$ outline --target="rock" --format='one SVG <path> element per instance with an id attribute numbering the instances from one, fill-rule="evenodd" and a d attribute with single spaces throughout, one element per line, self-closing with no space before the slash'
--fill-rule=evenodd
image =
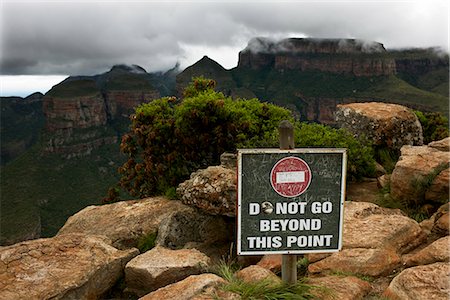
<path id="1" fill-rule="evenodd" d="M 45 239 L 41 239 L 19 243 L 12 246 L 0 248 L 0 299 L 97 299 L 104 293 L 111 288 L 122 275 L 125 264 L 138 253 L 137 249 L 122 251 L 118 250 L 110 245 L 110 241 L 103 237 L 78 234 L 68 234 Z"/>
<path id="2" fill-rule="evenodd" d="M 195 208 L 187 206 L 183 208 L 173 212 L 168 215 L 161 221 L 158 232 L 157 244 L 172 249 L 178 249 L 183 247 L 189 243 L 200 243 L 208 245 L 218 244 L 222 244 L 233 240 L 234 236 L 234 219 L 232 222 L 221 216 L 212 216 L 201 212 Z"/>
<path id="3" fill-rule="evenodd" d="M 213 166 L 202 170 L 192 173 L 190 179 L 180 184 L 176 191 L 180 195 L 181 201 L 185 204 L 197 207 L 209 214 L 216 215 L 222 215 L 231 217 L 235 217 L 236 195 L 236 171 L 220 166 Z"/>
<path id="4" fill-rule="evenodd" d="M 371 290 L 371 285 L 367 282 L 356 277 L 352 276 L 341 277 L 339 276 L 324 276 L 326 277 L 308 278 L 308 284 L 320 287 L 324 287 L 327 289 L 325 290 L 313 288 L 311 291 L 318 299 L 325 300 L 339 299 L 340 300 L 357 300 L 361 299 L 368 294 Z"/>
<path id="5" fill-rule="evenodd" d="M 364 179 L 366 180 L 355 182 L 347 182 L 346 200 L 357 202 L 375 202 L 378 200 L 380 192 L 377 183 L 377 179 Z"/>
<path id="6" fill-rule="evenodd" d="M 328 273 L 335 271 L 372 276 L 374 277 L 391 275 L 395 269 L 400 266 L 400 257 L 394 250 L 377 249 L 353 248 L 351 249 L 344 249 L 308 266 L 308 271 L 311 273 Z"/>
<path id="7" fill-rule="evenodd" d="M 384 295 L 390 299 L 407 300 L 447 300 L 450 293 L 450 263 L 437 263 L 405 269 L 392 280 Z"/>
<path id="8" fill-rule="evenodd" d="M 97 206 L 89 206 L 69 218 L 65 225 L 59 230 L 58 235 L 69 233 L 81 233 L 97 235 L 105 235 L 113 241 L 113 246 L 122 249 L 136 247 L 139 240 L 141 238 L 158 231 L 159 224 L 175 211 L 184 209 L 185 207 L 181 202 L 169 200 L 162 197 L 156 197 L 139 200 L 119 202 L 107 205 Z"/>
<path id="9" fill-rule="evenodd" d="M 427 146 L 405 146 L 401 148 L 401 155 L 391 176 L 391 196 L 399 201 L 403 201 L 414 204 L 427 196 L 427 201 L 432 201 L 438 203 L 442 203 L 442 199 L 448 200 L 448 179 L 445 183 L 445 178 L 448 178 L 448 164 L 450 163 L 450 156 L 448 152 L 441 151 Z M 442 193 L 435 198 L 430 194 L 433 191 Z M 426 194 L 427 190 L 431 190 L 429 194 Z M 442 171 L 444 175 L 439 175 Z M 431 183 L 432 188 L 428 186 Z"/>
<path id="10" fill-rule="evenodd" d="M 241 280 L 248 283 L 253 283 L 261 281 L 266 280 L 272 284 L 281 284 L 282 280 L 276 275 L 272 272 L 267 269 L 257 265 L 252 265 L 241 270 L 236 273 L 236 277 Z"/>
<path id="11" fill-rule="evenodd" d="M 199 275 L 192 275 L 181 281 L 168 285 L 142 297 L 140 300 L 187 300 L 192 299 L 196 296 L 206 292 L 206 290 L 210 290 L 216 286 L 220 284 L 225 283 L 225 280 L 218 276 L 213 274 L 203 274 Z"/>
<path id="12" fill-rule="evenodd" d="M 450 200 L 449 196 L 450 168 L 446 168 L 446 169 L 441 171 L 434 179 L 431 184 L 427 189 L 425 193 L 425 200 L 429 202 L 433 202 L 444 203 Z"/>
<path id="13" fill-rule="evenodd" d="M 439 235 L 448 235 L 449 233 L 449 224 L 450 214 L 447 212 L 438 219 L 434 225 L 433 229 L 432 227 L 432 232 L 434 232 L 438 234 Z"/>
<path id="14" fill-rule="evenodd" d="M 407 217 L 399 209 L 393 209 L 383 208 L 371 203 L 346 201 L 344 208 L 344 222 L 343 245 L 346 248 L 391 249 L 395 251 L 406 252 L 419 244 L 425 240 L 426 236 L 417 222 Z"/>
<path id="15" fill-rule="evenodd" d="M 384 103 L 370 102 L 368 103 L 356 103 L 337 105 L 335 120 L 339 127 L 347 129 L 356 136 L 365 136 L 377 146 L 387 147 L 393 150 L 399 150 L 404 145 L 423 145 L 422 127 L 416 115 L 409 109 L 401 105 Z"/>
<path id="16" fill-rule="evenodd" d="M 220 157 L 220 162 L 222 167 L 230 169 L 234 171 L 236 170 L 237 166 L 237 155 L 234 153 L 222 153 Z"/>
<path id="17" fill-rule="evenodd" d="M 420 225 L 424 231 L 428 234 L 432 234 L 438 237 L 444 236 L 449 234 L 449 213 L 450 203 L 448 202 L 442 205 L 430 218 L 421 222 Z"/>
<path id="18" fill-rule="evenodd" d="M 156 247 L 134 258 L 126 265 L 125 270 L 126 291 L 137 295 L 141 296 L 165 286 L 182 280 L 191 275 L 195 275 L 203 273 L 205 269 L 210 263 L 210 259 L 204 254 L 195 249 L 170 250 L 159 246 Z"/>
<path id="19" fill-rule="evenodd" d="M 274 273 L 278 273 L 281 272 L 282 264 L 282 255 L 280 254 L 273 254 L 271 255 L 264 255 L 262 259 L 257 263 L 257 265 L 266 269 L 269 270 Z"/>
<path id="20" fill-rule="evenodd" d="M 437 262 L 449 262 L 450 258 L 449 248 L 450 242 L 450 236 L 446 236 L 435 241 L 423 249 L 414 254 L 407 257 L 404 264 L 408 267 L 412 266 L 421 265 L 431 264 Z"/>
<path id="21" fill-rule="evenodd" d="M 428 144 L 429 147 L 442 151 L 449 152 L 450 150 L 450 137 L 448 137 L 438 141 L 434 141 Z"/>
<path id="22" fill-rule="evenodd" d="M 377 178 L 377 186 L 381 189 L 383 189 L 389 186 L 390 184 L 390 175 L 386 174 Z"/>

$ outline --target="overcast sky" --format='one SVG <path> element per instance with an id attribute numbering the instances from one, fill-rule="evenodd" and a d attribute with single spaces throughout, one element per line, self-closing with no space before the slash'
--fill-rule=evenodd
<path id="1" fill-rule="evenodd" d="M 38 1 L 2 0 L 1 5 L 1 72 L 2 96 L 13 94 L 12 86 L 25 88 L 24 78 L 32 78 L 17 75 L 39 75 L 42 80 L 42 75 L 61 75 L 53 78 L 56 82 L 68 75 L 91 75 L 108 71 L 113 64 L 137 64 L 149 71 L 167 70 L 179 62 L 182 67 L 187 67 L 206 55 L 218 62 L 226 68 L 237 66 L 238 52 L 246 46 L 249 39 L 256 36 L 271 37 L 277 39 L 290 37 L 341 38 L 355 38 L 380 42 L 388 49 L 410 47 L 427 47 L 438 46 L 448 52 L 449 18 L 449 6 L 447 1 L 435 0 L 405 1 L 249 1 L 175 1 L 158 2 L 154 1 Z"/>

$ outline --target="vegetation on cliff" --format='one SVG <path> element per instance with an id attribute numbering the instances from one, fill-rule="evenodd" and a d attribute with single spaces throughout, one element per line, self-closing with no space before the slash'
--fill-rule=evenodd
<path id="1" fill-rule="evenodd" d="M 120 187 L 135 197 L 145 197 L 170 191 L 183 180 L 187 179 L 191 173 L 201 168 L 218 164 L 220 155 L 224 152 L 234 152 L 237 148 L 278 147 L 278 126 L 281 121 L 286 119 L 295 124 L 297 147 L 344 147 L 349 149 L 349 175 L 357 177 L 371 174 L 374 170 L 374 163 L 372 149 L 346 132 L 321 125 L 300 123 L 293 118 L 289 110 L 254 99 L 233 99 L 213 90 L 215 83 L 211 80 L 197 77 L 186 89 L 182 101 L 172 97 L 162 98 L 139 106 L 132 118 L 131 131 L 122 138 L 121 151 L 128 156 L 128 161 L 118 170 L 121 175 Z M 117 187 L 110 189 L 106 202 L 114 200 L 118 195 Z"/>

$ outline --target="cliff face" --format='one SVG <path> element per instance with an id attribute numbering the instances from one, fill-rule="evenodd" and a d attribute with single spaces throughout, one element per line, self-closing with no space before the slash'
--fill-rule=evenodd
<path id="1" fill-rule="evenodd" d="M 261 38 L 257 38 L 250 41 L 248 46 L 244 50 L 239 53 L 239 63 L 238 67 L 259 70 L 266 68 L 272 68 L 279 71 L 289 70 L 306 71 L 310 70 L 340 74 L 351 74 L 355 76 L 386 76 L 396 74 L 396 69 L 395 60 L 386 56 L 386 50 L 382 44 L 373 42 L 367 43 L 359 40 L 339 39 L 326 39 L 322 40 L 310 39 L 286 39 L 279 42 L 272 42 Z"/>
<path id="2" fill-rule="evenodd" d="M 67 157 L 87 155 L 94 149 L 106 144 L 116 143 L 120 134 L 112 124 L 126 121 L 133 108 L 140 104 L 160 97 L 159 92 L 153 88 L 150 82 L 150 75 L 138 66 L 114 66 L 109 72 L 95 76 L 70 77 L 54 87 L 44 96 L 43 109 L 46 119 L 46 144 L 45 151 L 53 153 L 60 153 Z"/>

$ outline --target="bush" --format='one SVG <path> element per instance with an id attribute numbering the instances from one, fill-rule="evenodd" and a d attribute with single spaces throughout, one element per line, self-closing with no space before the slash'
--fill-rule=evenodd
<path id="1" fill-rule="evenodd" d="M 162 98 L 137 107 L 132 117 L 131 131 L 122 138 L 121 151 L 128 156 L 128 161 L 118 170 L 121 175 L 120 186 L 134 197 L 146 197 L 158 194 L 172 194 L 173 188 L 189 177 L 192 172 L 211 165 L 218 165 L 222 152 L 235 152 L 237 148 L 278 147 L 278 125 L 283 120 L 288 120 L 296 126 L 297 147 L 348 147 L 349 161 L 349 173 L 356 177 L 368 174 L 372 171 L 373 163 L 369 147 L 362 144 L 347 132 L 320 125 L 302 124 L 294 120 L 289 110 L 254 99 L 247 100 L 241 99 L 234 100 L 213 90 L 214 82 L 208 79 L 196 78 L 185 90 L 186 97 L 181 101 L 173 97 Z M 118 194 L 114 189 L 109 193 L 113 196 Z"/>
<path id="2" fill-rule="evenodd" d="M 436 112 L 427 112 L 415 111 L 415 115 L 416 114 L 422 126 L 424 140 L 424 144 L 427 144 L 433 141 L 440 140 L 445 138 L 449 136 L 449 130 L 448 128 L 449 122 L 447 118 Z"/>

